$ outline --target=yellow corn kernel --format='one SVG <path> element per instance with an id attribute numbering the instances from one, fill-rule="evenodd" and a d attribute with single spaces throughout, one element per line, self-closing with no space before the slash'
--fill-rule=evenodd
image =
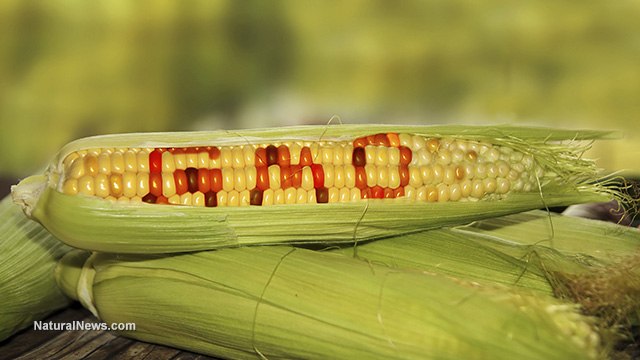
<path id="1" fill-rule="evenodd" d="M 111 172 L 113 173 L 122 174 L 124 171 L 124 160 L 123 153 L 121 152 L 115 152 L 111 154 Z"/>
<path id="2" fill-rule="evenodd" d="M 397 167 L 395 166 L 390 166 L 392 167 L 388 167 L 388 187 L 392 189 L 395 189 L 401 186 L 401 180 L 399 171 Z"/>
<path id="3" fill-rule="evenodd" d="M 390 163 L 389 162 L 388 148 L 384 146 L 378 146 L 376 150 L 376 154 L 374 164 L 377 166 L 386 166 Z"/>
<path id="4" fill-rule="evenodd" d="M 123 183 L 122 174 L 114 173 L 112 173 L 109 177 L 110 194 L 115 197 L 117 198 L 123 195 Z"/>
<path id="5" fill-rule="evenodd" d="M 335 166 L 339 166 L 344 164 L 344 146 L 339 144 L 333 149 L 333 159 L 332 164 Z"/>
<path id="6" fill-rule="evenodd" d="M 232 171 L 234 171 L 234 186 L 235 190 L 239 192 L 244 190 L 247 189 L 247 178 L 245 174 L 245 172 L 243 168 L 236 168 Z"/>
<path id="7" fill-rule="evenodd" d="M 109 177 L 106 175 L 101 173 L 97 175 L 96 175 L 94 179 L 95 189 L 95 195 L 99 197 L 105 198 L 110 195 L 110 190 Z"/>
<path id="8" fill-rule="evenodd" d="M 195 205 L 194 202 L 194 200 L 195 194 L 192 194 L 188 192 L 181 195 L 179 195 L 180 199 L 179 203 L 182 205 Z M 202 196 L 202 200 L 204 203 L 204 196 Z"/>
<path id="9" fill-rule="evenodd" d="M 125 172 L 136 172 L 138 168 L 137 161 L 137 154 L 132 150 L 128 150 L 123 154 L 124 162 L 124 168 Z"/>
<path id="10" fill-rule="evenodd" d="M 238 191 L 234 190 L 233 190 L 228 193 L 228 206 L 239 206 L 240 202 L 240 195 Z"/>
<path id="11" fill-rule="evenodd" d="M 299 165 L 300 161 L 300 155 L 302 147 L 297 143 L 293 143 L 289 146 L 290 158 L 290 164 L 293 165 Z"/>
<path id="12" fill-rule="evenodd" d="M 367 166 L 366 164 L 364 169 L 367 177 L 367 186 L 369 187 L 373 187 L 377 185 L 378 176 L 377 173 L 377 169 L 375 165 L 372 165 L 368 164 Z"/>
<path id="13" fill-rule="evenodd" d="M 334 168 L 334 186 L 339 189 L 345 187 L 345 179 L 344 166 L 340 165 L 336 165 Z"/>
<path id="14" fill-rule="evenodd" d="M 73 178 L 69 178 L 67 179 L 66 179 L 63 185 L 63 192 L 67 194 L 74 195 L 78 194 L 78 180 Z"/>
<path id="15" fill-rule="evenodd" d="M 224 191 L 228 192 L 233 190 L 235 185 L 235 176 L 234 169 L 230 167 L 223 167 L 222 170 L 222 179 L 223 185 L 222 187 Z"/>
<path id="16" fill-rule="evenodd" d="M 180 195 L 176 194 L 173 194 L 173 195 L 167 198 L 168 203 L 174 205 L 180 205 L 181 203 L 181 199 Z"/>
<path id="17" fill-rule="evenodd" d="M 94 177 L 87 175 L 85 175 L 78 179 L 78 186 L 79 192 L 92 196 L 95 195 L 95 188 Z"/>
<path id="18" fill-rule="evenodd" d="M 335 203 L 340 201 L 340 194 L 342 190 L 341 188 L 333 187 L 328 189 L 328 202 L 331 203 Z M 348 189 L 344 188 L 347 192 L 348 194 Z"/>
<path id="19" fill-rule="evenodd" d="M 199 206 L 205 206 L 205 197 L 203 193 L 199 191 L 198 191 L 194 193 L 192 197 L 192 205 Z"/>
<path id="20" fill-rule="evenodd" d="M 279 189 L 281 186 L 281 180 L 280 167 L 275 164 L 268 167 L 269 180 L 270 188 L 274 190 Z M 303 172 L 304 174 L 304 169 Z"/>
<path id="21" fill-rule="evenodd" d="M 377 185 L 382 187 L 384 188 L 388 187 L 389 183 L 389 171 L 388 167 L 384 166 L 379 166 L 381 167 L 377 167 L 376 172 L 377 170 Z M 398 183 L 399 181 L 399 175 L 398 177 Z"/>
<path id="22" fill-rule="evenodd" d="M 351 188 L 350 191 L 350 197 L 351 201 L 356 201 L 361 199 L 361 193 L 359 189 L 355 188 Z"/>
<path id="23" fill-rule="evenodd" d="M 244 158 L 244 154 L 241 147 L 235 147 L 231 150 L 232 166 L 234 168 L 244 168 L 245 164 Z"/>
<path id="24" fill-rule="evenodd" d="M 348 188 L 355 188 L 356 184 L 356 171 L 354 166 L 350 164 L 346 164 L 344 168 L 345 178 L 345 186 Z"/>
<path id="25" fill-rule="evenodd" d="M 140 173 L 137 173 L 136 185 L 137 183 L 136 190 L 136 195 L 142 197 L 143 197 L 149 193 L 149 173 L 145 172 L 138 172 Z"/>
<path id="26" fill-rule="evenodd" d="M 95 176 L 98 172 L 98 159 L 96 155 L 94 154 L 88 154 L 88 155 L 84 157 L 84 161 L 85 173 L 86 175 Z"/>
<path id="27" fill-rule="evenodd" d="M 346 188 L 340 188 L 339 191 L 339 201 L 342 202 L 346 202 L 351 200 L 350 195 L 350 189 L 345 187 Z"/>
<path id="28" fill-rule="evenodd" d="M 302 180 L 301 184 L 302 188 L 306 190 L 310 190 L 314 188 L 313 176 L 311 168 L 309 166 L 305 166 L 302 170 Z M 355 183 L 355 168 L 354 170 L 354 185 Z M 279 188 L 280 184 L 278 181 L 278 186 Z"/>
<path id="29" fill-rule="evenodd" d="M 137 153 L 137 162 L 138 172 L 148 172 L 150 171 L 149 164 L 149 152 L 145 150 L 142 150 Z"/>
<path id="30" fill-rule="evenodd" d="M 164 151 L 162 154 L 162 172 L 172 173 L 176 170 L 175 165 L 174 157 L 172 153 L 168 151 Z"/>
<path id="31" fill-rule="evenodd" d="M 135 196 L 136 194 L 137 176 L 135 172 L 125 172 L 122 177 L 123 181 L 123 193 L 125 197 L 131 198 Z"/>
<path id="32" fill-rule="evenodd" d="M 107 152 L 102 152 L 98 157 L 98 171 L 103 174 L 110 174 L 111 170 L 111 161 L 110 154 L 106 153 Z"/>
<path id="33" fill-rule="evenodd" d="M 228 204 L 228 195 L 227 191 L 223 190 L 220 191 L 216 193 L 217 201 L 217 206 L 222 207 L 227 206 Z"/>
<path id="34" fill-rule="evenodd" d="M 282 188 L 280 188 L 274 191 L 274 205 L 276 205 L 285 204 L 285 200 L 284 191 Z"/>
<path id="35" fill-rule="evenodd" d="M 184 170 L 187 168 L 187 156 L 185 152 L 183 151 L 176 151 L 173 155 L 173 157 L 175 165 L 175 169 Z"/>

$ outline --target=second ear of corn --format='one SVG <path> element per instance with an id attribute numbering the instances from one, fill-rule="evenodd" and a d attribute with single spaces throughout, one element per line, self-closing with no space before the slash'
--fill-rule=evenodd
<path id="1" fill-rule="evenodd" d="M 267 247 L 245 247 L 171 256 L 149 256 L 70 253 L 60 264 L 57 273 L 62 288 L 69 296 L 77 298 L 106 323 L 136 323 L 136 330 L 122 333 L 136 339 L 165 344 L 224 358 L 315 359 L 337 358 L 400 359 L 413 358 L 436 359 L 449 358 L 478 359 L 592 359 L 602 354 L 601 338 L 592 320 L 578 314 L 575 308 L 541 297 L 469 284 L 430 273 L 396 269 L 370 264 L 340 255 L 289 247 L 271 246 Z"/>
<path id="2" fill-rule="evenodd" d="M 304 127 L 228 132 L 112 135 L 79 140 L 63 148 L 44 175 L 26 179 L 13 189 L 14 200 L 31 216 L 64 242 L 75 247 L 96 251 L 132 253 L 162 253 L 192 251 L 251 244 L 312 243 L 339 243 L 368 240 L 447 226 L 461 225 L 472 221 L 545 207 L 610 200 L 614 195 L 606 187 L 593 182 L 596 171 L 593 163 L 580 157 L 586 148 L 575 144 L 572 140 L 592 140 L 616 136 L 610 132 L 580 131 L 502 126 L 487 127 L 369 126 L 340 126 Z"/>
<path id="3" fill-rule="evenodd" d="M 32 325 L 33 321 L 42 319 L 49 314 L 68 305 L 70 301 L 57 287 L 53 272 L 59 259 L 72 249 L 59 241 L 38 224 L 27 218 L 18 206 L 13 203 L 10 197 L 0 200 L 0 342 L 14 333 L 24 328 Z"/>

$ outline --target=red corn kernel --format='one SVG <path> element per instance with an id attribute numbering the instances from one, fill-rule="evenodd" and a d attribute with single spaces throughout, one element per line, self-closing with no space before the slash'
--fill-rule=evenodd
<path id="1" fill-rule="evenodd" d="M 185 152 L 188 154 L 197 154 L 199 150 L 199 148 L 197 147 L 189 147 L 185 149 Z"/>
<path id="2" fill-rule="evenodd" d="M 284 167 L 288 167 L 290 164 L 290 152 L 288 146 L 284 145 L 280 145 L 277 149 L 277 163 L 281 168 Z"/>
<path id="3" fill-rule="evenodd" d="M 219 148 L 214 146 L 215 147 L 212 147 L 208 150 L 209 156 L 211 160 L 215 160 L 219 158 L 220 156 L 220 150 Z"/>
<path id="4" fill-rule="evenodd" d="M 263 191 L 269 189 L 270 185 L 269 181 L 269 177 L 268 168 L 265 166 L 261 166 L 256 168 L 257 172 L 256 187 L 257 188 Z"/>
<path id="5" fill-rule="evenodd" d="M 401 187 L 407 186 L 409 182 L 410 178 L 410 174 L 407 166 L 401 166 L 397 169 L 399 170 L 400 182 Z"/>
<path id="6" fill-rule="evenodd" d="M 403 166 L 408 166 L 412 159 L 412 152 L 410 148 L 404 146 L 400 146 L 399 148 L 400 152 L 400 165 Z"/>
<path id="7" fill-rule="evenodd" d="M 273 145 L 269 145 L 266 149 L 266 151 L 267 167 L 278 163 L 278 152 L 277 148 Z"/>
<path id="8" fill-rule="evenodd" d="M 209 171 L 210 183 L 210 190 L 217 193 L 218 192 L 222 190 L 223 184 L 221 169 L 212 169 Z"/>
<path id="9" fill-rule="evenodd" d="M 384 189 L 381 187 L 379 186 L 375 186 L 371 188 L 371 197 L 375 199 L 382 199 L 384 196 Z"/>
<path id="10" fill-rule="evenodd" d="M 150 172 L 161 172 L 162 170 L 162 151 L 159 150 L 161 149 L 154 149 L 149 155 L 149 162 Z"/>
<path id="11" fill-rule="evenodd" d="M 142 201 L 146 203 L 154 204 L 156 201 L 157 197 L 154 195 L 150 193 L 149 193 L 142 197 Z"/>
<path id="12" fill-rule="evenodd" d="M 168 199 L 164 196 L 158 196 L 155 203 L 158 204 L 169 204 Z"/>
<path id="13" fill-rule="evenodd" d="M 354 140 L 353 145 L 354 149 L 360 147 L 360 148 L 364 148 L 365 146 L 369 145 L 369 143 L 366 137 L 362 137 L 360 138 L 356 138 L 358 139 Z"/>
<path id="14" fill-rule="evenodd" d="M 153 172 L 149 174 L 149 188 L 150 193 L 157 197 L 161 196 L 162 194 L 162 174 L 159 172 Z"/>
<path id="15" fill-rule="evenodd" d="M 367 144 L 369 145 L 374 143 L 375 139 L 375 133 L 374 135 L 370 135 L 366 137 Z"/>
<path id="16" fill-rule="evenodd" d="M 394 198 L 394 190 L 390 188 L 384 188 L 383 194 L 383 198 Z"/>
<path id="17" fill-rule="evenodd" d="M 394 190 L 394 198 L 404 197 L 405 196 L 405 192 L 404 187 L 399 187 L 395 189 Z"/>
<path id="18" fill-rule="evenodd" d="M 263 191 L 257 188 L 250 191 L 250 205 L 258 205 L 258 206 L 262 205 L 263 197 Z"/>
<path id="19" fill-rule="evenodd" d="M 318 164 L 312 164 L 311 167 L 314 183 L 314 188 L 319 188 L 324 186 L 324 173 L 322 165 Z"/>
<path id="20" fill-rule="evenodd" d="M 188 191 L 188 187 L 187 178 L 186 174 L 184 170 L 176 170 L 174 173 L 174 179 L 176 188 L 176 192 L 178 195 L 182 195 Z"/>
<path id="21" fill-rule="evenodd" d="M 329 197 L 328 193 L 328 189 L 323 187 L 322 187 L 314 189 L 316 190 L 316 202 L 319 203 L 328 203 Z"/>
<path id="22" fill-rule="evenodd" d="M 185 154 L 185 152 L 183 148 L 177 148 L 172 152 L 174 155 L 174 156 L 176 155 Z"/>
<path id="23" fill-rule="evenodd" d="M 390 148 L 391 147 L 398 147 L 400 146 L 400 142 L 399 135 L 396 133 L 387 133 L 386 135 L 388 139 Z"/>
<path id="24" fill-rule="evenodd" d="M 390 146 L 389 141 L 386 135 L 387 134 L 380 133 L 375 135 L 373 145 L 389 147 Z"/>
<path id="25" fill-rule="evenodd" d="M 194 168 L 188 168 L 184 171 L 187 177 L 187 182 L 188 190 L 190 193 L 194 193 L 198 191 L 198 170 Z"/>
<path id="26" fill-rule="evenodd" d="M 356 167 L 364 167 L 366 164 L 366 156 L 365 151 L 363 147 L 354 147 L 352 158 L 353 165 Z"/>
<path id="27" fill-rule="evenodd" d="M 361 189 L 361 199 L 368 199 L 372 197 L 371 188 L 366 187 L 368 188 Z"/>
<path id="28" fill-rule="evenodd" d="M 217 205 L 217 197 L 216 192 L 212 191 L 209 191 L 204 194 L 205 200 L 205 206 L 208 207 L 216 207 Z"/>
<path id="29" fill-rule="evenodd" d="M 292 186 L 293 186 L 292 181 L 291 169 L 287 166 L 288 167 L 280 167 L 281 187 L 282 189 L 286 189 Z"/>
<path id="30" fill-rule="evenodd" d="M 209 170 L 204 168 L 200 168 L 199 170 L 198 168 L 198 190 L 204 194 L 210 191 L 211 181 L 210 177 Z"/>
<path id="31" fill-rule="evenodd" d="M 266 149 L 261 147 L 260 147 L 255 150 L 255 164 L 256 168 L 261 167 L 266 167 L 267 165 L 267 160 Z"/>
<path id="32" fill-rule="evenodd" d="M 364 167 L 355 167 L 356 173 L 356 179 L 355 183 L 356 187 L 362 190 L 366 188 L 367 186 L 367 178 L 366 173 Z"/>
<path id="33" fill-rule="evenodd" d="M 300 157 L 300 161 L 299 165 L 303 167 L 305 166 L 309 166 L 313 164 L 313 161 L 311 153 L 309 147 L 302 147 Z"/>
<path id="34" fill-rule="evenodd" d="M 299 165 L 291 165 L 290 168 L 290 176 L 292 179 L 292 186 L 297 189 L 301 187 L 302 181 L 302 167 Z"/>

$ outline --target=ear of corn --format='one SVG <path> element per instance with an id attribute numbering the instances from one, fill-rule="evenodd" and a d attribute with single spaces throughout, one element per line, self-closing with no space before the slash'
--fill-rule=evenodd
<path id="1" fill-rule="evenodd" d="M 62 149 L 44 176 L 26 179 L 13 189 L 14 200 L 62 241 L 76 247 L 97 251 L 140 253 L 180 252 L 250 244 L 305 243 L 323 242 L 328 243 L 359 241 L 466 223 L 476 220 L 544 207 L 609 200 L 613 195 L 600 185 L 587 183 L 596 175 L 593 163 L 580 158 L 586 147 L 574 145 L 571 140 L 609 138 L 615 133 L 510 127 L 327 126 L 229 132 L 152 134 L 135 134 L 89 138 L 72 143 Z"/>
<path id="2" fill-rule="evenodd" d="M 550 359 L 576 359 L 595 358 L 601 351 L 600 338 L 588 319 L 576 313 L 574 308 L 559 304 L 549 299 L 473 286 L 429 273 L 408 271 L 373 265 L 344 256 L 287 247 L 272 246 L 268 247 L 244 247 L 171 256 L 148 256 L 93 254 L 80 270 L 77 260 L 62 261 L 57 272 L 60 283 L 66 293 L 88 304 L 104 322 L 136 322 L 136 330 L 122 334 L 141 340 L 165 344 L 224 358 L 379 358 Z"/>
<path id="3" fill-rule="evenodd" d="M 637 255 L 640 245 L 640 230 L 594 220 L 561 216 L 538 210 L 474 222 L 472 225 L 426 231 L 356 244 L 355 247 L 327 248 L 326 251 L 351 255 L 376 264 L 383 264 L 392 268 L 403 268 L 424 270 L 453 276 L 486 285 L 495 284 L 519 287 L 549 295 L 557 294 L 560 279 L 554 279 L 554 274 L 562 273 L 566 276 L 582 274 L 594 268 L 601 268 L 630 260 Z"/>
<path id="4" fill-rule="evenodd" d="M 12 203 L 10 196 L 0 201 L 0 274 L 2 274 L 0 281 L 0 342 L 14 333 L 32 324 L 34 320 L 40 320 L 52 312 L 69 304 L 69 299 L 65 297 L 56 285 L 53 271 L 58 261 L 70 248 L 61 243 L 38 224 L 32 221 L 25 216 L 19 207 Z"/>

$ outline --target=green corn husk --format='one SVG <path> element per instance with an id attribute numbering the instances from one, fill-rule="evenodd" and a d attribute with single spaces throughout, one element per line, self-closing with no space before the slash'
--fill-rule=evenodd
<path id="1" fill-rule="evenodd" d="M 634 255 L 640 250 L 640 230 L 607 222 L 559 215 L 542 211 L 534 211 L 529 213 L 516 214 L 477 222 L 468 226 L 459 228 L 460 231 L 470 232 L 497 237 L 513 243 L 528 245 L 540 244 L 553 248 L 565 254 L 583 254 L 582 260 L 586 262 L 605 264 L 611 264 L 625 260 Z"/>
<path id="2" fill-rule="evenodd" d="M 594 163 L 580 158 L 586 147 L 576 146 L 570 141 L 616 138 L 619 134 L 607 131 L 579 131 L 542 128 L 502 126 L 437 126 L 334 125 L 323 127 L 303 127 L 251 130 L 239 132 L 221 131 L 211 132 L 110 135 L 84 139 L 69 144 L 55 157 L 45 175 L 26 179 L 13 189 L 14 200 L 23 206 L 27 215 L 37 220 L 61 240 L 74 247 L 103 252 L 154 253 L 182 252 L 252 244 L 305 243 L 336 243 L 368 240 L 442 227 L 465 224 L 476 220 L 536 209 L 546 206 L 559 206 L 577 203 L 608 201 L 614 196 L 604 186 L 590 183 L 596 174 Z M 545 169 L 545 176 L 540 179 L 540 188 L 532 191 L 488 196 L 478 201 L 440 203 L 374 200 L 364 200 L 344 203 L 279 205 L 259 207 L 253 206 L 210 208 L 110 202 L 92 197 L 62 194 L 58 189 L 63 158 L 71 152 L 81 149 L 104 147 L 178 147 L 259 143 L 292 140 L 344 140 L 382 132 L 402 132 L 426 136 L 439 136 L 484 141 L 506 146 L 533 156 L 537 165 Z"/>
<path id="3" fill-rule="evenodd" d="M 64 292 L 78 299 L 106 323 L 136 323 L 136 330 L 120 333 L 140 340 L 164 344 L 224 358 L 387 359 L 590 359 L 604 354 L 601 339 L 591 320 L 578 314 L 572 306 L 562 305 L 546 297 L 538 297 L 468 284 L 431 273 L 400 270 L 370 264 L 341 255 L 280 246 L 244 247 L 171 256 L 145 255 L 121 255 L 73 253 L 63 258 L 56 272 Z"/>
<path id="4" fill-rule="evenodd" d="M 0 201 L 0 277 L 0 342 L 16 332 L 31 325 L 35 320 L 39 320 L 56 310 L 66 306 L 71 302 L 57 287 L 53 272 L 59 259 L 72 249 L 60 242 L 39 225 L 26 217 L 20 208 L 13 203 L 9 196 Z"/>
<path id="5" fill-rule="evenodd" d="M 599 317 L 600 321 L 608 326 L 628 330 L 632 325 L 640 323 L 640 252 L 640 230 L 594 220 L 559 216 L 540 210 L 476 222 L 470 226 L 433 230 L 360 244 L 354 248 L 327 249 L 327 251 L 356 256 L 372 263 L 381 264 L 394 268 L 418 269 L 453 276 L 486 285 L 498 284 L 568 299 L 581 305 L 582 312 Z"/>
<path id="6" fill-rule="evenodd" d="M 578 274 L 595 267 L 602 267 L 625 261 L 637 255 L 640 248 L 640 230 L 594 220 L 561 216 L 539 210 L 479 221 L 471 225 L 426 231 L 356 244 L 355 247 L 328 248 L 327 251 L 356 256 L 364 260 L 394 268 L 411 268 L 441 273 L 485 284 L 496 283 L 508 286 L 517 286 L 552 295 L 555 283 L 549 277 L 551 271 L 561 271 L 567 274 Z"/>

